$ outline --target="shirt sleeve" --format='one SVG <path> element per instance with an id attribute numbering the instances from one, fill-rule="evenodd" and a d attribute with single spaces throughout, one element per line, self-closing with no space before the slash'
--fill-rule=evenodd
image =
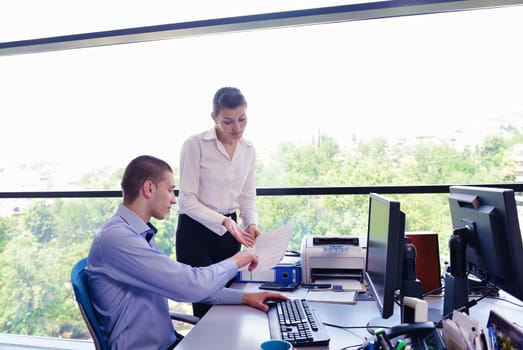
<path id="1" fill-rule="evenodd" d="M 250 163 L 247 165 L 249 169 L 244 186 L 241 191 L 239 198 L 240 212 L 240 216 L 245 229 L 251 224 L 258 224 L 258 215 L 256 205 L 256 197 L 255 160 L 256 162 L 255 150 L 253 146 L 251 146 L 250 149 L 251 154 L 249 159 Z"/>
<path id="2" fill-rule="evenodd" d="M 182 146 L 180 160 L 180 183 L 179 185 L 180 189 L 179 198 L 184 208 L 184 212 L 193 219 L 203 224 L 211 230 L 219 235 L 223 235 L 227 230 L 222 224 L 225 217 L 221 214 L 203 205 L 198 198 L 198 193 L 200 178 L 200 165 L 201 151 L 198 137 L 190 137 Z"/>
<path id="3" fill-rule="evenodd" d="M 225 284 L 237 274 L 237 265 L 230 259 L 205 267 L 193 267 L 173 260 L 157 250 L 149 246 L 145 239 L 130 230 L 122 230 L 122 226 L 118 225 L 113 228 L 107 228 L 103 235 L 97 237 L 96 247 L 89 256 L 89 268 L 92 273 L 104 274 L 117 281 L 136 287 L 145 289 L 173 300 L 184 302 L 194 302 L 205 301 L 213 303 L 230 304 L 241 303 L 243 294 L 224 288 Z"/>

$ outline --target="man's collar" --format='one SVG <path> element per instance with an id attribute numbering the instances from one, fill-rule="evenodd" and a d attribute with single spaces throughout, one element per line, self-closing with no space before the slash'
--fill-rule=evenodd
<path id="1" fill-rule="evenodd" d="M 143 234 L 144 232 L 153 229 L 149 225 L 149 223 L 145 223 L 135 212 L 127 207 L 122 203 L 118 206 L 117 213 L 137 234 Z"/>

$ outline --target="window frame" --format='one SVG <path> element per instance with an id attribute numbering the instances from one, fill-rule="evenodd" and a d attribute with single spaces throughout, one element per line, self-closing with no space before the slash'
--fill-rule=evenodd
<path id="1" fill-rule="evenodd" d="M 471 0 L 391 0 L 384 1 L 315 8 L 220 18 L 129 28 L 25 40 L 0 43 L 0 56 L 4 56 L 84 48 L 170 39 L 185 37 L 265 29 L 272 29 L 284 27 L 320 24 L 395 17 L 492 8 L 523 4 L 523 0 L 501 0 L 493 1 Z"/>

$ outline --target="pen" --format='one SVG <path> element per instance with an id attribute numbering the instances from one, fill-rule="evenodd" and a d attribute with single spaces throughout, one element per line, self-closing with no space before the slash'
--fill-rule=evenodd
<path id="1" fill-rule="evenodd" d="M 402 339 L 400 339 L 396 344 L 395 350 L 404 350 L 404 349 L 406 345 L 406 341 Z"/>
<path id="2" fill-rule="evenodd" d="M 383 350 L 392 350 L 392 345 L 389 340 L 387 334 L 386 334 L 384 329 L 380 328 L 375 331 L 375 336 L 379 344 L 379 348 Z"/>

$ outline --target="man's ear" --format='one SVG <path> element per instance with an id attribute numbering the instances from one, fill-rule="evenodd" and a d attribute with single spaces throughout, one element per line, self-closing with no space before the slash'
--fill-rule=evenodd
<path id="1" fill-rule="evenodd" d="M 152 180 L 146 180 L 143 184 L 142 188 L 144 195 L 146 198 L 150 198 L 152 196 L 154 184 Z"/>

